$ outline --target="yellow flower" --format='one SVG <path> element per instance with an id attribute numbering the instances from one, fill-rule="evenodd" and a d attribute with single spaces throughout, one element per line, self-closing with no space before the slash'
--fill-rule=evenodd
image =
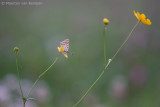
<path id="1" fill-rule="evenodd" d="M 106 26 L 109 22 L 110 21 L 106 18 L 105 19 L 104 17 L 103 22 Z"/>
<path id="2" fill-rule="evenodd" d="M 68 57 L 68 56 L 64 51 L 64 47 L 60 46 L 62 47 L 57 47 L 58 51 L 63 54 L 67 59 Z"/>
<path id="3" fill-rule="evenodd" d="M 144 15 L 143 13 L 141 14 L 138 12 L 133 11 L 135 16 L 136 16 L 139 21 L 147 25 L 151 25 L 152 24 L 150 20 L 151 19 L 146 19 L 145 13 Z"/>

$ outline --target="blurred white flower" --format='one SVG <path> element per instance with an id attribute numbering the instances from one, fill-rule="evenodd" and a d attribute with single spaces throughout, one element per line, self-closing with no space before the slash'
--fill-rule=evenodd
<path id="1" fill-rule="evenodd" d="M 23 107 L 23 103 L 22 99 L 17 99 L 17 101 L 16 101 L 14 106 L 10 106 L 13 107 Z M 36 103 L 33 101 L 27 101 L 25 107 L 38 107 Z"/>
<path id="2" fill-rule="evenodd" d="M 33 91 L 33 97 L 37 99 L 40 103 L 44 103 L 48 101 L 49 101 L 49 100 L 51 97 L 48 85 L 43 81 L 39 81 L 39 82 Z"/>
<path id="3" fill-rule="evenodd" d="M 21 93 L 19 87 L 18 79 L 15 75 L 11 74 L 9 74 L 5 76 L 4 79 L 0 80 L 0 107 L 23 107 L 23 102 L 21 98 Z M 26 103 L 26 107 L 37 107 L 43 103 L 44 105 L 48 102 L 51 97 L 50 94 L 50 90 L 48 86 L 45 82 L 46 81 L 39 81 L 33 89 L 31 93 L 31 98 L 36 99 L 36 101 L 32 100 L 27 101 Z M 24 96 L 28 96 L 27 95 L 33 84 L 34 83 L 27 79 L 22 79 L 21 82 L 22 89 Z"/>
<path id="4" fill-rule="evenodd" d="M 33 84 L 34 83 L 27 79 L 22 79 L 21 82 L 22 89 L 24 96 L 28 96 L 26 95 L 30 92 L 29 91 L 31 88 Z M 20 88 L 19 90 L 19 94 L 22 94 L 20 92 Z M 32 95 L 33 91 L 32 93 L 31 91 L 31 97 Z"/>
<path id="5" fill-rule="evenodd" d="M 6 86 L 2 85 L 0 85 L 0 102 L 3 102 L 9 100 L 11 96 L 10 97 L 10 92 Z"/>
<path id="6" fill-rule="evenodd" d="M 111 85 L 111 92 L 110 93 L 112 97 L 118 100 L 121 100 L 122 98 L 122 100 L 127 96 L 128 92 L 128 85 L 126 79 L 123 75 L 119 75 L 115 77 L 114 77 L 112 82 Z"/>
<path id="7" fill-rule="evenodd" d="M 19 89 L 18 79 L 15 75 L 11 74 L 9 74 L 5 76 L 4 81 L 3 81 L 10 91 L 17 91 L 18 87 Z"/>

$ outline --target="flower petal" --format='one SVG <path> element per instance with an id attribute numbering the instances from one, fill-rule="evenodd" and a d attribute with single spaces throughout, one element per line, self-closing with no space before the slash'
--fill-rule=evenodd
<path id="1" fill-rule="evenodd" d="M 137 13 L 134 11 L 133 10 L 134 14 L 139 21 L 139 19 Z"/>
<path id="2" fill-rule="evenodd" d="M 60 53 L 60 47 L 57 47 L 57 48 Z"/>
<path id="3" fill-rule="evenodd" d="M 142 13 L 141 15 L 141 19 L 145 19 L 146 18 L 145 14 Z"/>
<path id="4" fill-rule="evenodd" d="M 68 55 L 63 52 L 62 53 L 67 59 L 68 57 Z"/>
<path id="5" fill-rule="evenodd" d="M 141 20 L 141 16 L 139 12 L 137 12 L 137 16 L 139 20 Z"/>
<path id="6" fill-rule="evenodd" d="M 61 46 L 62 47 L 57 47 L 57 48 L 60 53 L 63 52 L 64 48 Z"/>
<path id="7" fill-rule="evenodd" d="M 146 19 L 146 25 L 151 25 L 152 24 L 150 20 L 148 19 Z"/>
<path id="8" fill-rule="evenodd" d="M 146 20 L 147 19 L 141 19 L 141 22 L 145 24 L 147 23 Z"/>

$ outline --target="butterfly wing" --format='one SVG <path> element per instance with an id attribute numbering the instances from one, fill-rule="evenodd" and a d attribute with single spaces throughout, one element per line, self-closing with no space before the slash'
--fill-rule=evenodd
<path id="1" fill-rule="evenodd" d="M 60 42 L 60 46 L 62 46 L 64 48 L 64 52 L 67 53 L 68 53 L 69 47 L 69 39 L 65 39 L 64 41 Z"/>

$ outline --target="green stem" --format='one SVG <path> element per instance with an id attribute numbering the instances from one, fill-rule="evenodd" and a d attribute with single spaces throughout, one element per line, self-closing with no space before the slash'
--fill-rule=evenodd
<path id="1" fill-rule="evenodd" d="M 40 74 L 35 82 L 31 88 L 26 98 L 28 98 L 33 88 L 42 76 L 55 64 L 59 58 L 59 54 L 56 59 L 54 61 L 45 71 Z"/>
<path id="2" fill-rule="evenodd" d="M 116 56 L 126 43 L 135 29 L 140 22 L 141 21 L 138 21 L 131 31 L 128 37 L 127 37 L 123 43 L 117 51 L 112 58 L 112 61 Z"/>
<path id="3" fill-rule="evenodd" d="M 96 80 L 89 88 L 86 92 L 81 98 L 75 105 L 72 106 L 75 107 L 87 96 L 87 95 L 94 86 L 99 80 L 107 69 L 108 69 L 109 66 L 113 60 L 122 48 L 126 43 L 135 29 L 139 23 L 139 20 L 135 26 L 134 26 L 129 35 L 120 47 L 117 51 L 112 58 L 113 59 L 109 59 L 107 64 L 102 72 Z"/>
<path id="4" fill-rule="evenodd" d="M 106 43 L 105 45 L 106 37 L 106 32 L 107 28 L 105 24 L 104 29 L 103 37 L 104 41 L 104 66 L 105 66 L 107 62 L 106 57 Z"/>
<path id="5" fill-rule="evenodd" d="M 18 66 L 18 58 L 16 53 L 16 64 L 18 77 L 20 90 L 21 92 L 22 98 L 24 98 L 21 86 L 20 80 L 20 76 Z"/>
<path id="6" fill-rule="evenodd" d="M 100 75 L 96 80 L 90 87 L 86 92 L 81 98 L 73 107 L 76 107 L 87 95 L 94 86 L 99 80 L 102 76 L 108 67 L 110 63 L 110 61 L 108 61 L 108 63 L 105 67 L 101 74 Z"/>
<path id="7" fill-rule="evenodd" d="M 27 102 L 24 102 L 23 105 L 23 107 L 25 107 L 25 103 Z"/>

